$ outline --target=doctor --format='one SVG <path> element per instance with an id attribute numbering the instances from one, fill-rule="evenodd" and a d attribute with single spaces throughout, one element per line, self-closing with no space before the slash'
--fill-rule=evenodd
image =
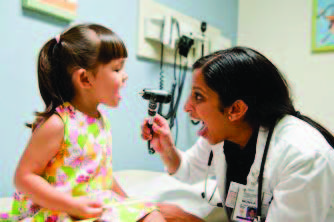
<path id="1" fill-rule="evenodd" d="M 292 103 L 286 81 L 278 70 L 268 59 L 258 52 L 252 49 L 244 47 L 236 47 L 218 52 L 199 59 L 193 66 L 192 90 L 184 109 L 194 119 L 202 122 L 202 128 L 198 131 L 199 139 L 195 144 L 185 152 L 178 150 L 173 143 L 172 136 L 166 120 L 160 116 L 155 117 L 153 127 L 153 138 L 147 126 L 147 119 L 142 125 L 142 137 L 146 140 L 150 140 L 153 147 L 160 156 L 169 173 L 180 180 L 191 183 L 206 179 L 208 173 L 216 176 L 217 186 L 221 199 L 220 206 L 224 206 L 230 219 L 232 212 L 232 208 L 225 205 L 231 182 L 245 185 L 256 193 L 261 193 L 261 199 L 265 196 L 262 202 L 260 220 L 270 222 L 334 222 L 334 209 L 332 205 L 334 194 L 334 137 L 320 125 L 296 111 Z M 172 221 L 195 221 L 194 217 L 174 206 L 164 204 L 161 208 L 162 213 Z M 208 201 L 211 193 L 205 191 L 203 196 Z M 210 165 L 208 159 L 212 160 Z M 263 169 L 261 173 L 261 164 Z"/>

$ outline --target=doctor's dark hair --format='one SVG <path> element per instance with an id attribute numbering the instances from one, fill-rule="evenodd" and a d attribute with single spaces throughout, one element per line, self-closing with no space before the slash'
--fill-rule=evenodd
<path id="1" fill-rule="evenodd" d="M 221 105 L 221 110 L 231 105 L 237 100 L 242 100 L 249 106 L 245 116 L 246 121 L 255 127 L 260 125 L 268 129 L 273 126 L 282 118 L 287 114 L 292 115 L 308 123 L 318 129 L 332 147 L 334 147 L 334 138 L 332 134 L 318 123 L 296 111 L 291 100 L 288 85 L 280 71 L 264 56 L 255 50 L 245 47 L 236 47 L 219 51 L 201 58 L 194 63 L 193 69 L 201 69 L 206 83 L 211 89 L 218 93 Z"/>
<path id="2" fill-rule="evenodd" d="M 45 112 L 36 112 L 37 117 L 35 123 L 31 124 L 27 124 L 28 127 L 35 128 L 37 124 L 53 115 L 57 107 L 65 102 L 71 101 L 74 96 L 74 88 L 71 74 L 74 70 L 82 68 L 95 73 L 97 67 L 101 64 L 108 64 L 112 59 L 127 58 L 127 50 L 122 40 L 118 37 L 116 33 L 105 27 L 97 24 L 81 24 L 72 27 L 58 36 L 49 40 L 42 48 L 39 54 L 38 61 L 38 83 L 41 96 L 45 104 Z"/>

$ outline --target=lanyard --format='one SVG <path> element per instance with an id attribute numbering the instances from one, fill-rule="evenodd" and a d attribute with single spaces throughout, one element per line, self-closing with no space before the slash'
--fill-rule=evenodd
<path id="1" fill-rule="evenodd" d="M 261 165 L 258 180 L 258 190 L 257 213 L 257 221 L 260 222 L 261 222 L 261 218 L 262 210 L 261 208 L 262 204 L 262 188 L 264 168 L 269 148 L 270 141 L 273 133 L 274 127 L 271 127 L 268 134 L 264 150 L 263 156 L 261 161 Z M 208 162 L 208 168 L 209 166 L 210 168 L 213 157 L 213 153 L 212 150 L 211 150 Z M 206 181 L 205 183 L 205 190 L 202 194 L 203 200 L 206 196 Z M 216 187 L 209 201 L 209 204 L 211 200 L 217 187 Z M 218 203 L 218 207 L 222 207 L 222 203 Z"/>
<path id="2" fill-rule="evenodd" d="M 274 127 L 271 127 L 268 134 L 267 138 L 263 155 L 261 163 L 261 166 L 258 179 L 258 183 L 257 206 L 257 217 L 259 222 L 261 221 L 261 217 L 262 211 L 261 207 L 262 205 L 262 194 L 263 178 L 264 168 L 269 148 L 270 141 L 273 133 Z"/>

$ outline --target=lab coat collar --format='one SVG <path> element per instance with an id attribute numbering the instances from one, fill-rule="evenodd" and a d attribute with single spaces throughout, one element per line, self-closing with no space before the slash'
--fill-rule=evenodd
<path id="1" fill-rule="evenodd" d="M 256 185 L 257 187 L 258 178 L 260 170 L 262 159 L 266 142 L 268 136 L 269 130 L 265 129 L 264 127 L 260 127 L 258 136 L 257 141 L 255 158 L 250 170 L 250 172 L 247 177 L 247 185 L 255 187 Z"/>

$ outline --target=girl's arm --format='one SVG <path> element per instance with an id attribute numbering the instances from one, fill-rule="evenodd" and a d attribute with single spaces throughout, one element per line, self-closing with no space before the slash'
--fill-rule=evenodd
<path id="1" fill-rule="evenodd" d="M 34 203 L 42 207 L 54 210 L 65 212 L 75 216 L 82 215 L 85 217 L 89 216 L 87 213 L 87 206 L 91 205 L 91 203 L 86 203 L 87 201 L 74 198 L 69 194 L 58 191 L 43 178 L 41 176 L 50 160 L 54 157 L 60 148 L 63 141 L 64 131 L 64 126 L 62 121 L 58 115 L 53 115 L 43 124 L 33 132 L 31 139 L 22 156 L 15 173 L 15 184 L 18 190 L 30 196 L 30 197 Z"/>
<path id="2" fill-rule="evenodd" d="M 119 184 L 115 178 L 116 177 L 113 177 L 113 181 L 111 190 L 118 194 L 119 195 L 123 197 L 128 198 L 128 197 L 124 190 L 121 188 Z"/>

